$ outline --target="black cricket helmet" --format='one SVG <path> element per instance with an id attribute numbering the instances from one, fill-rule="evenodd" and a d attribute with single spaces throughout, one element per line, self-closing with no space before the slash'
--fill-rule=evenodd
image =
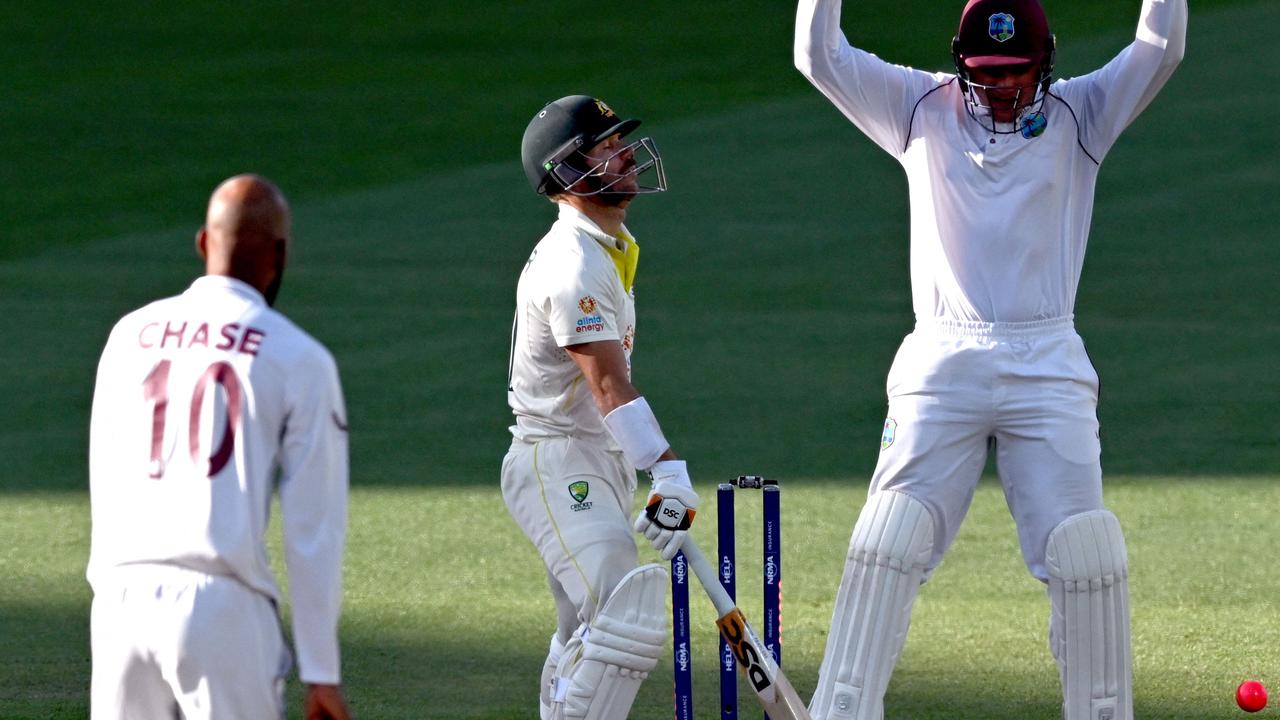
<path id="1" fill-rule="evenodd" d="M 573 95 L 561 98 L 546 105 L 531 119 L 523 135 L 521 153 L 524 170 L 532 188 L 539 194 L 552 195 L 567 191 L 579 195 L 614 194 L 611 188 L 623 178 L 652 170 L 655 174 L 655 184 L 648 186 L 639 186 L 635 193 L 661 192 L 667 188 L 660 154 L 652 140 L 646 137 L 623 146 L 608 158 L 590 164 L 585 155 L 600 142 L 614 135 L 625 137 L 640 125 L 639 119 L 622 119 L 603 101 L 587 95 Z M 626 173 L 619 175 L 603 172 L 610 158 L 631 149 L 636 155 L 636 165 Z M 588 179 L 585 189 L 570 189 L 583 179 Z"/>

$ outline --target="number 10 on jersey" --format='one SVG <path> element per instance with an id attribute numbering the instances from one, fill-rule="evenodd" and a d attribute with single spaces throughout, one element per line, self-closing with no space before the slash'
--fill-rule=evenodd
<path id="1" fill-rule="evenodd" d="M 240 382 L 231 364 L 220 361 L 209 365 L 197 379 L 189 397 L 179 393 L 170 395 L 180 389 L 171 387 L 170 379 L 171 359 L 165 359 L 158 362 L 145 379 L 142 387 L 144 400 L 153 403 L 151 430 L 149 476 L 155 480 L 163 477 L 170 452 L 165 453 L 165 431 L 170 409 L 187 419 L 187 445 L 191 460 L 210 479 L 222 470 L 231 459 L 240 422 L 242 395 Z M 224 422 L 220 437 L 206 457 L 201 450 L 201 424 L 206 395 L 211 385 L 221 389 L 225 402 Z M 215 389 L 213 401 L 218 402 L 218 394 Z"/>

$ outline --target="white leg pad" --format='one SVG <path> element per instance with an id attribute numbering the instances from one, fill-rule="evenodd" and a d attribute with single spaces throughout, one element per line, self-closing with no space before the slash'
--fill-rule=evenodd
<path id="1" fill-rule="evenodd" d="M 551 720 L 551 700 L 556 670 L 559 665 L 565 646 L 559 641 L 558 634 L 553 633 L 551 637 L 548 654 L 542 670 L 539 698 L 540 720 Z"/>
<path id="2" fill-rule="evenodd" d="M 1064 697 L 1063 720 L 1132 720 L 1130 625 L 1127 584 L 1127 552 L 1119 521 L 1110 511 L 1098 510 L 1070 516 L 1050 533 L 1046 551 L 1051 605 L 1050 646 L 1059 667 Z"/>
<path id="3" fill-rule="evenodd" d="M 934 525 L 932 515 L 920 501 L 897 491 L 880 491 L 871 496 L 855 524 L 818 682 L 809 710 L 814 720 L 882 720 L 883 698 L 906 637 L 912 607 L 934 549 Z"/>
<path id="4" fill-rule="evenodd" d="M 560 664 L 552 697 L 552 718 L 567 720 L 613 720 L 626 717 L 642 682 L 656 665 L 661 656 L 666 638 L 666 597 L 668 576 L 662 565 L 650 564 L 639 567 L 624 576 L 591 623 L 581 634 L 581 644 L 571 642 Z"/>

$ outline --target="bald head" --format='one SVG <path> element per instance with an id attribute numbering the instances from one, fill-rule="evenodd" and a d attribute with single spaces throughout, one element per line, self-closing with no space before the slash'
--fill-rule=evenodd
<path id="1" fill-rule="evenodd" d="M 210 198 L 204 226 L 197 235 L 197 245 L 206 262 L 206 274 L 234 277 L 253 286 L 263 293 L 269 303 L 273 303 L 282 278 L 290 231 L 291 216 L 288 204 L 280 190 L 266 178 L 249 173 L 230 178 L 219 185 Z"/>

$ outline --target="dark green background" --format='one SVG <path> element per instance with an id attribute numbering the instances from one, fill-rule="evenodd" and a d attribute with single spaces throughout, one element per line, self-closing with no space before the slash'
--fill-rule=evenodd
<path id="1" fill-rule="evenodd" d="M 0 419 L 4 488 L 80 488 L 93 362 L 116 317 L 151 298 L 180 291 L 199 268 L 190 246 L 210 188 L 229 174 L 252 169 L 276 179 L 297 205 L 297 249 L 280 306 L 335 350 L 351 400 L 356 483 L 493 483 L 508 421 L 502 386 L 515 274 L 553 212 L 525 189 L 518 163 L 519 133 L 541 102 L 578 91 L 600 95 L 625 114 L 640 116 L 666 154 L 672 190 L 636 203 L 629 222 L 644 245 L 635 379 L 694 468 L 719 473 L 755 468 L 784 476 L 865 476 L 873 463 L 883 405 L 883 379 L 898 339 L 909 329 L 905 189 L 901 171 L 809 87 L 791 65 L 792 5 L 774 2 L 696 2 L 613 9 L 566 2 L 428 3 L 413 9 L 382 2 L 347 11 L 295 2 L 233 8 L 207 3 L 101 6 L 29 5 L 0 19 L 0 77 L 9 78 L 0 169 L 0 310 L 8 318 L 0 365 L 7 410 Z M 1119 142 L 1102 169 L 1093 235 L 1078 304 L 1078 324 L 1101 373 L 1106 471 L 1182 475 L 1274 472 L 1280 423 L 1276 366 L 1277 246 L 1264 226 L 1275 188 L 1272 95 L 1277 73 L 1266 2 L 1195 2 L 1187 60 L 1155 103 Z M 956 4 L 873 2 L 846 10 L 850 40 L 898 62 L 944 69 Z M 1138 3 L 1092 0 L 1047 6 L 1060 38 L 1059 74 L 1077 74 L 1103 63 L 1131 38 Z"/>

